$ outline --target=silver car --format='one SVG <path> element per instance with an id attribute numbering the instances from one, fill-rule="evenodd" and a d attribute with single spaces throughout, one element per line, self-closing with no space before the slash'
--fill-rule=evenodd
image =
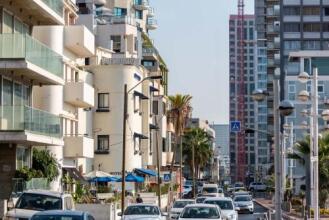
<path id="1" fill-rule="evenodd" d="M 219 208 L 217 205 L 209 204 L 192 204 L 185 206 L 185 207 L 181 214 L 179 218 L 179 220 L 194 220 L 205 219 L 222 220 L 221 213 Z"/>
<path id="2" fill-rule="evenodd" d="M 235 196 L 233 200 L 235 207 L 238 207 L 240 212 L 246 211 L 252 214 L 254 211 L 254 204 L 251 196 L 246 195 L 243 195 L 239 196 Z"/>
<path id="3" fill-rule="evenodd" d="M 166 213 L 162 213 L 157 205 L 147 204 L 134 204 L 129 206 L 125 209 L 124 213 L 118 213 L 118 216 L 121 216 L 121 219 L 124 220 L 140 219 L 147 220 L 161 220 L 165 218 L 163 217 L 168 215 Z"/>
<path id="4" fill-rule="evenodd" d="M 31 219 L 32 220 L 95 220 L 95 219 L 92 215 L 87 212 L 79 211 L 67 211 L 58 210 L 54 210 L 50 211 L 44 211 L 35 213 Z"/>

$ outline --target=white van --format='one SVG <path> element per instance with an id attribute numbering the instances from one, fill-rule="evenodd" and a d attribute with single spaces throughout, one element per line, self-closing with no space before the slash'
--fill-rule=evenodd
<path id="1" fill-rule="evenodd" d="M 219 197 L 220 196 L 218 192 L 218 185 L 216 184 L 204 184 L 202 188 L 202 195 L 215 197 Z"/>

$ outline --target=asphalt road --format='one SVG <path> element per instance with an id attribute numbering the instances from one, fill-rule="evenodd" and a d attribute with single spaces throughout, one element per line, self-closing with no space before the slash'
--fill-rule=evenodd
<path id="1" fill-rule="evenodd" d="M 255 203 L 255 207 L 254 214 L 239 214 L 238 219 L 239 220 L 256 220 L 260 217 L 264 217 L 264 214 L 267 210 L 264 208 Z"/>

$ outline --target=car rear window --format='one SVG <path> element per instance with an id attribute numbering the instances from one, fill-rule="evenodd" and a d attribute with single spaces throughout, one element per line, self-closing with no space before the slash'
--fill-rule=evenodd
<path id="1" fill-rule="evenodd" d="M 35 210 L 39 211 L 50 210 L 61 210 L 62 208 L 62 201 L 60 197 L 56 197 L 42 194 L 27 193 L 23 193 L 19 199 L 18 200 L 16 206 L 16 208 L 20 209 Z"/>

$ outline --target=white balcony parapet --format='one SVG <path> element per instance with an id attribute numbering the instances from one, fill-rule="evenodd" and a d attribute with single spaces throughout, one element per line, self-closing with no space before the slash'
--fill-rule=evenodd
<path id="1" fill-rule="evenodd" d="M 73 158 L 93 158 L 94 156 L 94 139 L 83 135 L 74 135 L 72 136 L 65 136 L 64 139 L 64 157 Z"/>
<path id="2" fill-rule="evenodd" d="M 78 55 L 78 57 L 87 57 L 91 56 L 95 54 L 95 38 L 93 34 L 83 25 L 74 25 L 70 26 L 65 26 L 65 47 L 67 48 Z"/>
<path id="3" fill-rule="evenodd" d="M 28 35 L 20 34 L 0 34 L 0 69 L 14 70 L 18 70 L 28 78 L 39 82 L 45 84 L 61 85 L 64 83 L 63 76 L 63 60 L 62 56 L 58 54 L 48 47 L 32 37 Z"/>
<path id="4" fill-rule="evenodd" d="M 93 107 L 94 105 L 94 88 L 88 84 L 84 82 L 77 82 L 73 81 L 71 82 L 67 82 L 64 86 L 64 101 L 78 107 L 85 108 Z"/>
<path id="5" fill-rule="evenodd" d="M 154 30 L 158 28 L 157 20 L 155 19 L 148 19 L 146 25 L 147 29 L 152 30 Z"/>

